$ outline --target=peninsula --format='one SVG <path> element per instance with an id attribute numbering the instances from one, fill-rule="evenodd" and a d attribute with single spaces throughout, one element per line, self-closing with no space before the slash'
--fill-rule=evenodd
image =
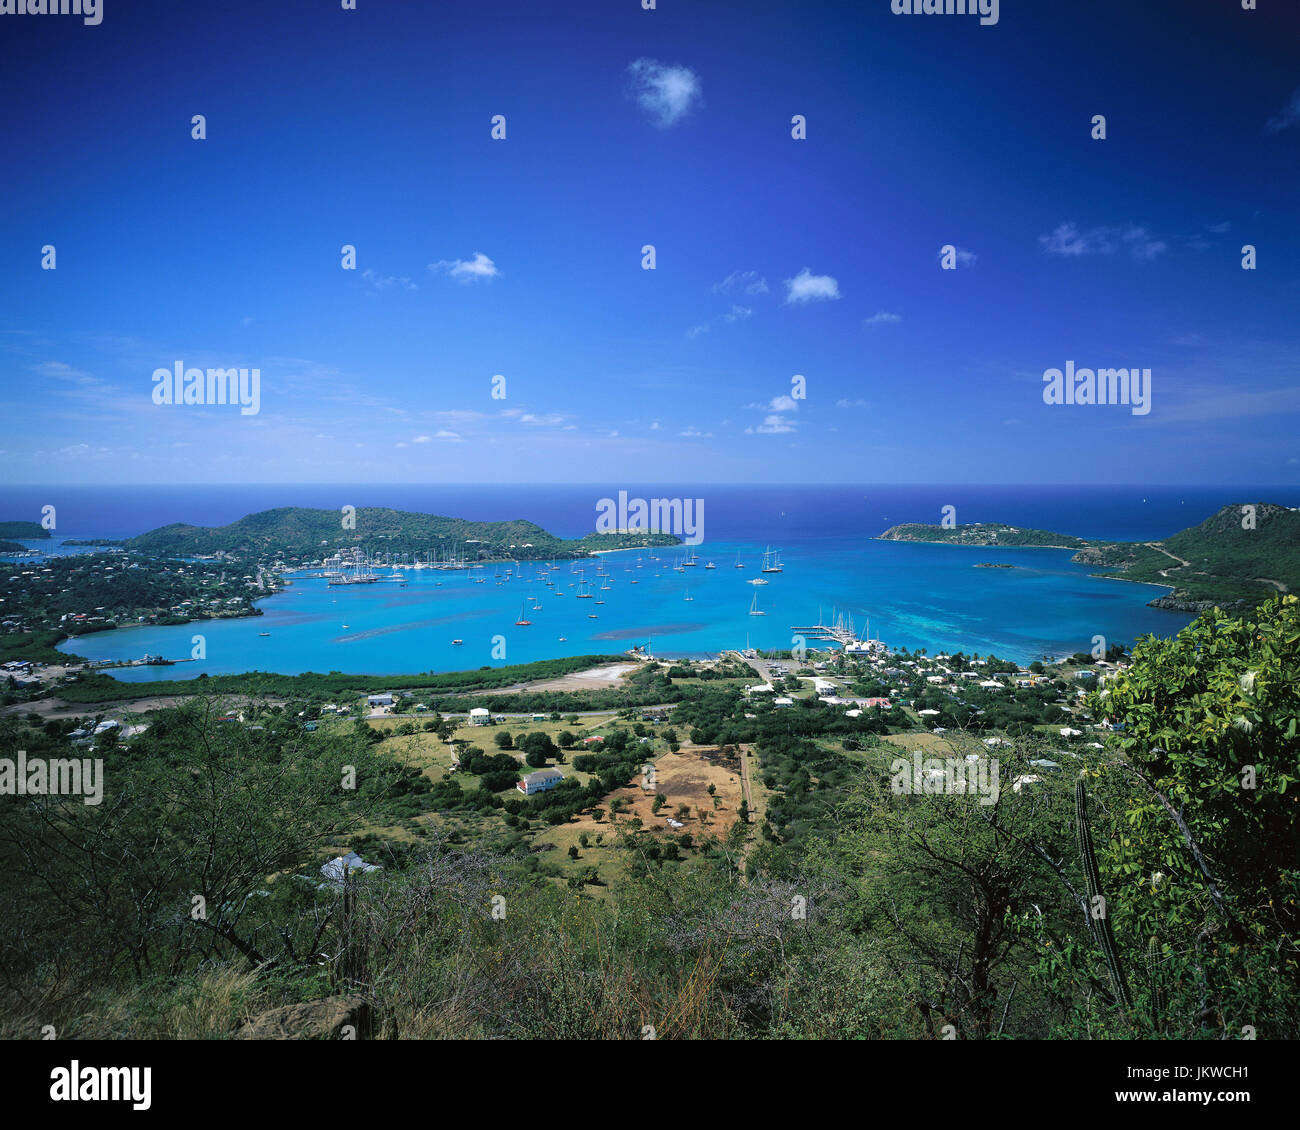
<path id="1" fill-rule="evenodd" d="M 1279 593 L 1287 593 L 1300 586 L 1300 511 L 1279 504 L 1259 502 L 1227 505 L 1206 520 L 1160 541 L 1138 542 L 1109 541 L 997 523 L 979 523 L 949 527 L 914 523 L 894 526 L 883 532 L 879 539 L 981 547 L 1072 549 L 1072 561 L 1113 571 L 1093 575 L 1168 586 L 1171 591 L 1148 602 L 1150 606 L 1188 612 L 1200 612 L 1216 606 L 1231 610 L 1248 609 Z"/>

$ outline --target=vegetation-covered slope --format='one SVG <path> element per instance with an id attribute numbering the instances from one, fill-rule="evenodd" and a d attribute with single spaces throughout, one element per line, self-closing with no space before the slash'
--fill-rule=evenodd
<path id="1" fill-rule="evenodd" d="M 287 507 L 254 513 L 221 528 L 174 523 L 128 540 L 128 549 L 160 556 L 211 555 L 219 552 L 240 558 L 264 559 L 273 555 L 288 560 L 318 560 L 341 549 L 358 548 L 369 554 L 464 553 L 471 561 L 481 557 L 527 559 L 584 556 L 593 549 L 625 546 L 674 544 L 678 539 L 666 534 L 593 534 L 581 539 L 560 539 L 530 521 L 479 522 L 375 507 L 356 508 L 354 527 L 345 528 L 342 511 Z"/>

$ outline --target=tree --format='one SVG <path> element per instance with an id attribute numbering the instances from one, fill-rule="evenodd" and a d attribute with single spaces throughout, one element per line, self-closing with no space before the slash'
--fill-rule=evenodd
<path id="1" fill-rule="evenodd" d="M 505 730 L 500 730 L 495 734 L 493 739 L 498 748 L 505 750 L 513 748 L 513 740 L 511 734 Z"/>
<path id="2" fill-rule="evenodd" d="M 567 750 L 573 747 L 576 742 L 576 738 L 574 734 L 567 730 L 563 730 L 557 735 L 556 742 L 561 749 Z"/>
<path id="3" fill-rule="evenodd" d="M 1248 1023 L 1263 1037 L 1295 1038 L 1300 1029 L 1289 1002 L 1300 993 L 1300 877 L 1294 846 L 1300 842 L 1300 811 L 1293 798 L 1300 772 L 1300 601 L 1286 594 L 1238 618 L 1214 608 L 1170 640 L 1146 637 L 1134 644 L 1131 668 L 1088 697 L 1088 712 L 1123 728 L 1109 740 L 1113 755 L 1104 782 L 1122 801 L 1122 824 L 1099 844 L 1098 863 L 1115 908 L 1113 923 L 1121 959 L 1133 970 L 1154 936 L 1165 995 L 1136 978 L 1134 1022 L 1158 1034 L 1235 1036 Z"/>

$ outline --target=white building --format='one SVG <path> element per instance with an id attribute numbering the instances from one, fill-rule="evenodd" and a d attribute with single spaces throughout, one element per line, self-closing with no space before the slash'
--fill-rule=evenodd
<path id="1" fill-rule="evenodd" d="M 556 769 L 542 769 L 526 775 L 517 783 L 517 789 L 526 795 L 530 795 L 553 788 L 564 779 L 562 774 Z"/>

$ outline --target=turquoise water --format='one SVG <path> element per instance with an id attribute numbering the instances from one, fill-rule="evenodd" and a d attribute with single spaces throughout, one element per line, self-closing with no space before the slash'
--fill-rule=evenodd
<path id="1" fill-rule="evenodd" d="M 1146 632 L 1171 636 L 1191 617 L 1144 606 L 1164 588 L 1090 577 L 1087 568 L 1071 563 L 1068 550 L 967 548 L 823 536 L 782 545 L 784 572 L 755 587 L 764 546 L 748 542 L 710 540 L 697 551 L 699 564 L 683 573 L 672 570 L 682 550 L 626 551 L 603 556 L 611 588 L 600 593 L 596 562 L 557 562 L 548 588 L 537 563 L 525 563 L 506 581 L 504 565 L 472 573 L 403 570 L 404 580 L 331 588 L 323 578 L 297 575 L 287 590 L 261 602 L 263 617 L 123 630 L 86 636 L 63 646 L 91 659 L 136 659 L 147 653 L 183 660 L 191 654 L 191 636 L 205 636 L 206 659 L 167 667 L 116 669 L 114 677 L 132 682 L 259 670 L 287 673 L 336 671 L 380 674 L 454 670 L 597 652 L 618 652 L 649 641 L 656 656 L 709 655 L 730 647 L 790 648 L 794 628 L 843 612 L 891 646 L 974 652 L 1022 661 L 1092 649 L 1094 635 L 1125 643 Z M 576 598 L 582 567 L 595 598 Z M 1013 569 L 976 569 L 982 561 L 1012 563 Z M 523 605 L 531 626 L 515 626 Z M 762 617 L 748 614 L 756 592 Z M 738 552 L 746 568 L 734 569 Z"/>

